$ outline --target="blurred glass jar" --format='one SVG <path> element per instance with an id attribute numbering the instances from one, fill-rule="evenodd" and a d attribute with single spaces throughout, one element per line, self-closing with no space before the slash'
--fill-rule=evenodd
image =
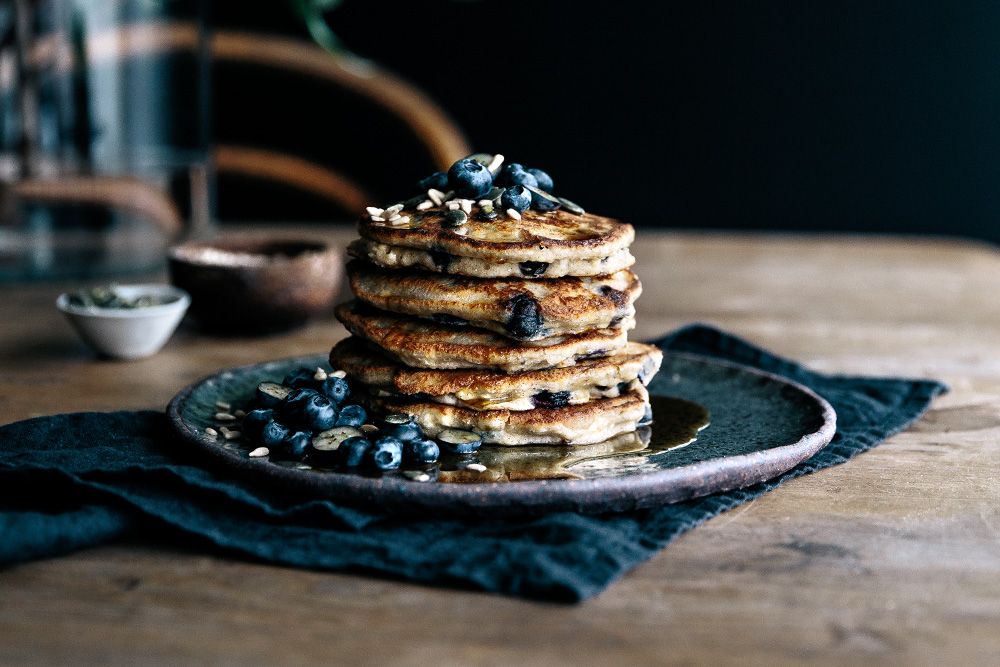
<path id="1" fill-rule="evenodd" d="M 110 277 L 165 267 L 166 248 L 183 237 L 207 235 L 213 216 L 212 172 L 209 159 L 210 63 L 206 17 L 208 0 L 16 0 L 0 3 L 0 281 L 15 280 Z"/>

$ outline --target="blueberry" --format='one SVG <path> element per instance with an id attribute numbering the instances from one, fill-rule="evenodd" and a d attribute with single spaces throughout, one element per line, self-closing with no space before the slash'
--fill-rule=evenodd
<path id="1" fill-rule="evenodd" d="M 494 180 L 494 184 L 500 187 L 509 188 L 515 185 L 530 185 L 534 187 L 538 187 L 538 182 L 535 176 L 524 169 L 523 165 L 516 163 L 510 163 L 503 166 L 497 174 Z"/>
<path id="2" fill-rule="evenodd" d="M 513 185 L 505 190 L 501 198 L 501 209 L 506 210 L 513 209 L 520 213 L 525 211 L 531 204 L 531 193 L 521 185 Z"/>
<path id="3" fill-rule="evenodd" d="M 518 339 L 531 339 L 542 329 L 542 315 L 540 311 L 538 302 L 530 295 L 523 293 L 518 293 L 508 300 L 505 306 L 508 316 L 506 329 L 511 336 Z"/>
<path id="4" fill-rule="evenodd" d="M 445 313 L 436 313 L 429 316 L 430 319 L 447 327 L 452 328 L 461 328 L 469 325 L 469 321 L 463 318 Z"/>
<path id="5" fill-rule="evenodd" d="M 279 443 L 278 451 L 283 457 L 294 460 L 300 460 L 304 458 L 311 441 L 311 434 L 307 431 L 297 431 L 290 434 Z"/>
<path id="6" fill-rule="evenodd" d="M 332 402 L 338 405 L 348 398 L 350 394 L 350 388 L 348 383 L 345 379 L 337 377 L 329 377 L 323 382 L 321 390 Z"/>
<path id="7" fill-rule="evenodd" d="M 396 438 L 402 442 L 409 442 L 423 438 L 423 432 L 419 425 L 411 421 L 401 424 L 386 422 L 381 425 L 379 433 Z"/>
<path id="8" fill-rule="evenodd" d="M 283 424 L 271 418 L 261 429 L 260 442 L 265 446 L 271 449 L 277 450 L 285 439 L 291 435 L 291 430 Z"/>
<path id="9" fill-rule="evenodd" d="M 291 425 L 307 429 L 318 430 L 324 430 L 334 426 L 337 418 L 336 408 L 330 399 L 314 390 L 302 388 L 293 390 L 285 401 L 283 415 L 286 421 Z"/>
<path id="10" fill-rule="evenodd" d="M 532 168 L 525 171 L 534 176 L 537 182 L 537 187 L 542 190 L 548 193 L 552 192 L 554 185 L 552 178 L 545 172 L 539 169 Z"/>
<path id="11" fill-rule="evenodd" d="M 367 416 L 365 409 L 361 406 L 356 404 L 352 404 L 341 407 L 336 423 L 337 426 L 360 426 L 365 423 Z"/>
<path id="12" fill-rule="evenodd" d="M 409 463 L 432 463 L 438 461 L 440 454 L 440 449 L 437 443 L 432 440 L 424 439 L 416 439 L 404 444 L 403 453 L 404 459 Z"/>
<path id="13" fill-rule="evenodd" d="M 544 391 L 532 396 L 532 402 L 535 407 L 551 409 L 564 407 L 568 404 L 570 397 L 570 391 L 564 391 L 554 392 Z"/>
<path id="14" fill-rule="evenodd" d="M 275 382 L 261 382 L 256 389 L 255 400 L 258 405 L 265 408 L 273 408 L 279 406 L 291 391 L 290 388 Z"/>
<path id="15" fill-rule="evenodd" d="M 337 450 L 339 464 L 346 467 L 355 467 L 360 466 L 363 462 L 367 453 L 371 447 L 371 443 L 364 437 L 356 436 L 343 441 Z"/>
<path id="16" fill-rule="evenodd" d="M 469 199 L 477 199 L 489 192 L 492 186 L 492 176 L 486 167 L 475 160 L 466 158 L 459 161 L 452 165 L 448 172 L 448 187 L 455 192 L 456 198 Z"/>
<path id="17" fill-rule="evenodd" d="M 444 191 L 448 189 L 449 176 L 447 172 L 435 172 L 435 173 L 421 180 L 417 185 L 417 190 L 422 193 L 425 193 L 432 188 L 440 191 Z"/>
<path id="18" fill-rule="evenodd" d="M 381 470 L 389 470 L 398 468 L 401 462 L 403 445 L 397 438 L 390 436 L 382 436 L 375 441 L 369 451 L 370 460 L 375 467 Z"/>
<path id="19" fill-rule="evenodd" d="M 256 409 L 246 414 L 242 421 L 242 428 L 244 436 L 250 443 L 259 443 L 261 440 L 262 431 L 267 422 L 272 420 L 275 413 L 273 409 Z"/>
<path id="20" fill-rule="evenodd" d="M 282 382 L 283 385 L 293 388 L 313 388 L 316 384 L 315 377 L 315 369 L 301 367 L 285 376 Z"/>
<path id="21" fill-rule="evenodd" d="M 337 425 L 338 416 L 336 408 L 332 401 L 325 396 L 320 395 L 316 395 L 311 397 L 305 404 L 303 413 L 305 426 L 309 429 L 314 430 L 325 430 Z"/>
<path id="22" fill-rule="evenodd" d="M 535 278 L 541 277 L 546 271 L 550 263 L 531 261 L 519 262 L 519 268 L 522 275 L 526 277 Z"/>
<path id="23" fill-rule="evenodd" d="M 651 406 L 648 402 L 645 406 L 644 414 L 642 418 L 637 422 L 637 426 L 643 426 L 652 423 L 653 419 L 653 414 Z"/>
<path id="24" fill-rule="evenodd" d="M 454 256 L 440 249 L 430 249 L 429 254 L 434 264 L 440 272 L 447 272 L 450 265 L 454 258 Z"/>

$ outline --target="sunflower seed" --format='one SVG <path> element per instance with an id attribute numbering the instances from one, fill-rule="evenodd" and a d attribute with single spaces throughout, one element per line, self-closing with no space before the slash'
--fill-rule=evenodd
<path id="1" fill-rule="evenodd" d="M 459 201 L 450 201 L 446 203 L 446 208 L 451 211 L 459 209 L 461 205 Z"/>
<path id="2" fill-rule="evenodd" d="M 462 199 L 460 202 L 460 206 L 463 211 L 467 214 L 471 214 L 472 210 L 472 206 L 473 204 L 472 200 Z"/>
<path id="3" fill-rule="evenodd" d="M 235 416 L 226 412 L 219 412 L 215 414 L 215 420 L 220 421 L 227 422 L 236 420 Z"/>
<path id="4" fill-rule="evenodd" d="M 249 457 L 256 458 L 264 457 L 269 455 L 269 449 L 266 447 L 259 447 L 249 452 Z"/>
<path id="5" fill-rule="evenodd" d="M 341 379 L 346 378 L 347 374 L 344 370 L 337 370 L 329 374 L 330 377 L 334 377 L 339 378 Z"/>
<path id="6" fill-rule="evenodd" d="M 204 430 L 206 434 L 213 437 L 216 437 L 220 434 L 214 428 L 208 427 Z"/>
<path id="7" fill-rule="evenodd" d="M 223 433 L 225 440 L 234 440 L 242 436 L 242 432 L 238 430 L 229 430 Z"/>
<path id="8" fill-rule="evenodd" d="M 513 208 L 508 208 L 506 213 L 511 219 L 521 220 L 521 214 Z"/>
<path id="9" fill-rule="evenodd" d="M 402 216 L 397 213 L 395 213 L 390 217 L 388 218 L 388 222 L 392 223 L 397 221 L 401 219 Z"/>
<path id="10" fill-rule="evenodd" d="M 482 199 L 477 202 L 477 205 L 481 207 L 490 206 L 494 205 L 493 204 L 493 200 L 486 199 Z"/>
<path id="11" fill-rule="evenodd" d="M 246 416 L 246 412 L 243 410 L 235 410 L 234 415 L 237 419 L 241 419 Z"/>
<path id="12" fill-rule="evenodd" d="M 565 209 L 572 213 L 576 215 L 582 215 L 586 212 L 582 207 L 567 199 L 560 197 L 555 198 L 562 204 Z"/>
<path id="13" fill-rule="evenodd" d="M 471 159 L 485 166 L 488 166 L 494 158 L 494 155 L 487 153 L 475 153 L 468 156 L 464 159 Z"/>
<path id="14" fill-rule="evenodd" d="M 322 381 L 327 379 L 328 375 L 325 370 L 321 367 L 317 367 L 315 372 L 312 378 L 317 381 Z"/>
<path id="15" fill-rule="evenodd" d="M 397 227 L 402 226 L 410 222 L 410 216 L 398 216 L 390 221 L 392 225 Z"/>
<path id="16" fill-rule="evenodd" d="M 465 466 L 465 469 L 472 470 L 478 472 L 484 472 L 487 470 L 486 466 L 479 463 L 472 463 Z"/>
<path id="17" fill-rule="evenodd" d="M 445 221 L 449 226 L 458 227 L 465 225 L 468 221 L 468 215 L 462 210 L 458 209 L 448 210 L 444 217 Z"/>
<path id="18" fill-rule="evenodd" d="M 373 216 L 372 215 L 371 220 L 375 222 L 385 222 L 385 218 L 378 216 Z"/>
<path id="19" fill-rule="evenodd" d="M 501 154 L 496 154 L 491 161 L 487 166 L 487 168 L 491 173 L 495 175 L 500 168 L 504 161 L 504 156 Z"/>
<path id="20" fill-rule="evenodd" d="M 391 220 L 392 217 L 404 209 L 404 204 L 396 204 L 386 209 L 381 215 Z"/>
<path id="21" fill-rule="evenodd" d="M 226 411 L 228 412 L 231 408 L 231 404 L 227 402 L 217 401 L 215 404 L 216 409 L 222 411 Z"/>
<path id="22" fill-rule="evenodd" d="M 370 206 L 365 209 L 371 216 L 381 216 L 383 212 L 383 209 L 376 207 L 372 207 Z"/>
<path id="23" fill-rule="evenodd" d="M 436 189 L 432 188 L 427 191 L 427 195 L 428 199 L 432 201 L 435 206 L 439 206 L 443 203 L 445 194 Z"/>
<path id="24" fill-rule="evenodd" d="M 421 211 L 425 211 L 435 206 L 431 200 L 425 200 L 416 206 L 416 210 Z"/>

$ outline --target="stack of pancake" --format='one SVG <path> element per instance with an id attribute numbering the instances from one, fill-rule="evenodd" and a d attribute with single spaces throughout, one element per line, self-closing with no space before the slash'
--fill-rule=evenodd
<path id="1" fill-rule="evenodd" d="M 338 307 L 336 315 L 353 336 L 334 346 L 329 362 L 366 388 L 368 407 L 377 412 L 410 413 L 429 437 L 451 427 L 474 431 L 488 444 L 511 445 L 542 444 L 568 445 L 597 443 L 630 431 L 651 418 L 646 385 L 659 368 L 662 356 L 656 347 L 627 341 L 627 332 L 634 327 L 634 302 L 642 290 L 628 248 L 635 236 L 632 226 L 587 213 L 571 203 L 545 212 L 529 209 L 520 214 L 479 215 L 486 201 L 456 200 L 436 190 L 391 209 L 371 209 L 358 225 L 361 238 L 350 245 L 349 281 L 356 300 Z M 467 212 L 467 221 L 457 227 L 448 213 L 458 208 Z"/>

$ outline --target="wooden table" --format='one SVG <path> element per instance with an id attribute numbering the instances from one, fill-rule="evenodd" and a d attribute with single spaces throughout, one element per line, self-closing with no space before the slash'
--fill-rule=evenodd
<path id="1" fill-rule="evenodd" d="M 451 665 L 768 664 L 1000 665 L 1000 263 L 1000 255 L 991 247 L 956 241 L 808 236 L 747 236 L 641 232 L 634 248 L 644 286 L 635 338 L 651 337 L 694 320 L 715 324 L 822 371 L 942 378 L 953 387 L 916 426 L 846 464 L 801 478 L 685 534 L 671 546 L 590 602 L 572 606 L 529 602 L 486 594 L 427 587 L 367 576 L 295 570 L 205 555 L 189 546 L 119 543 L 0 571 L 0 664 L 254 664 Z M 155 358 L 127 363 L 94 360 L 52 305 L 63 285 L 0 288 L 0 423 L 62 411 L 163 408 L 176 391 L 202 375 L 223 367 L 327 350 L 345 331 L 329 316 L 294 334 L 249 342 L 206 338 L 183 328 Z M 354 233 L 345 227 L 324 233 L 342 244 Z"/>

